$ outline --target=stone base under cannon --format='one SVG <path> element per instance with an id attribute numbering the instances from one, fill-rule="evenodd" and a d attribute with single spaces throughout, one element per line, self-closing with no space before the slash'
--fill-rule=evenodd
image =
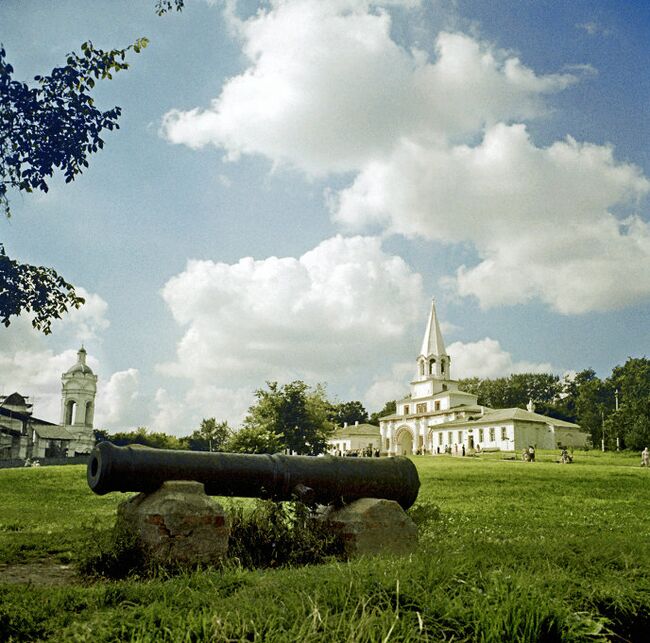
<path id="1" fill-rule="evenodd" d="M 220 505 L 204 493 L 203 484 L 191 481 L 168 481 L 152 494 L 141 493 L 119 504 L 117 514 L 117 530 L 134 537 L 152 561 L 161 563 L 200 564 L 210 564 L 218 562 L 227 552 L 230 533 L 230 523 L 224 510 Z"/>
<path id="2" fill-rule="evenodd" d="M 117 522 L 118 530 L 134 537 L 152 562 L 192 565 L 217 563 L 226 556 L 230 531 L 230 522 L 223 508 L 204 492 L 203 484 L 189 481 L 167 481 L 154 493 L 141 493 L 118 505 Z M 385 499 L 361 498 L 341 507 L 329 506 L 322 509 L 315 518 L 324 522 L 331 531 L 341 537 L 346 558 L 382 554 L 410 554 L 417 547 L 417 527 L 397 502 Z"/>
<path id="3" fill-rule="evenodd" d="M 381 554 L 395 554 L 404 555 L 414 552 L 417 546 L 417 528 L 415 524 L 398 503 L 391 500 L 371 498 L 362 498 L 340 508 L 329 506 L 322 512 L 320 519 L 324 520 L 331 530 L 342 538 L 344 552 L 348 558 Z"/>

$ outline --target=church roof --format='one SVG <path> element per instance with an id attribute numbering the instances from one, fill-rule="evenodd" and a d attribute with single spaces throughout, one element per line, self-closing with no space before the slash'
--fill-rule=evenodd
<path id="1" fill-rule="evenodd" d="M 74 436 L 64 428 L 58 425 L 38 425 L 33 428 L 40 438 L 45 439 L 70 440 L 74 439 Z"/>
<path id="2" fill-rule="evenodd" d="M 27 398 L 17 392 L 14 392 L 2 400 L 1 404 L 4 405 L 23 406 L 28 407 L 33 406 L 27 402 Z"/>
<path id="3" fill-rule="evenodd" d="M 354 436 L 373 436 L 380 437 L 380 430 L 378 426 L 365 423 L 361 424 L 355 425 L 349 425 L 346 427 L 338 427 L 334 432 L 332 436 L 334 438 L 342 438 Z"/>
<path id="4" fill-rule="evenodd" d="M 434 355 L 446 355 L 444 343 L 438 321 L 434 300 L 432 300 L 428 322 L 426 327 L 420 354 L 425 356 Z"/>
<path id="5" fill-rule="evenodd" d="M 460 425 L 475 424 L 496 424 L 507 421 L 521 421 L 551 424 L 560 428 L 568 428 L 579 429 L 580 425 L 525 410 L 517 408 L 495 409 L 487 411 L 481 416 L 470 418 L 464 418 L 436 425 L 432 425 L 434 429 L 441 429 L 455 427 Z"/>

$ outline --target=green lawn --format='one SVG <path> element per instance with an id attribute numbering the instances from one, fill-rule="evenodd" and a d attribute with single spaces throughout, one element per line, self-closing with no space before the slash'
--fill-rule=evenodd
<path id="1" fill-rule="evenodd" d="M 85 583 L 81 579 L 62 587 L 0 583 L 0 640 L 111 641 L 438 641 L 642 641 L 650 630 L 650 516 L 647 500 L 650 483 L 650 470 L 639 468 L 639 455 L 576 452 L 576 463 L 566 466 L 556 464 L 557 453 L 541 453 L 536 463 L 502 460 L 502 454 L 487 454 L 481 458 L 415 457 L 422 483 L 419 499 L 412 512 L 421 529 L 418 553 L 408 558 L 380 558 L 284 570 L 245 571 L 234 567 L 153 580 Z M 0 563 L 20 563 L 49 558 L 64 562 L 75 560 L 88 545 L 88 536 L 110 528 L 120 493 L 97 498 L 86 488 L 84 468 L 74 466 L 0 471 Z"/>

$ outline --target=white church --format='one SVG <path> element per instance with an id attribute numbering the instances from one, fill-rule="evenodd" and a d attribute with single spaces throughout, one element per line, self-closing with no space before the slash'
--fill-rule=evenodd
<path id="1" fill-rule="evenodd" d="M 451 378 L 451 359 L 446 352 L 433 300 L 421 349 L 416 361 L 417 365 L 415 377 L 410 386 L 410 395 L 396 402 L 396 412 L 380 419 L 380 431 L 383 453 L 390 455 L 407 455 L 415 453 L 441 454 L 446 453 L 459 454 L 482 450 L 520 451 L 531 446 L 537 449 L 554 449 L 562 447 L 579 447 L 587 445 L 587 434 L 580 431 L 579 425 L 535 413 L 532 400 L 526 410 L 518 408 L 494 409 L 478 404 L 476 395 L 459 390 L 458 383 Z"/>
<path id="2" fill-rule="evenodd" d="M 77 353 L 77 362 L 62 374 L 61 405 L 60 425 L 33 416 L 33 405 L 28 398 L 16 392 L 6 396 L 0 396 L 0 460 L 38 459 L 48 457 L 71 457 L 90 453 L 95 443 L 93 428 L 95 399 L 97 390 L 97 377 L 86 363 L 87 354 L 83 345 Z"/>

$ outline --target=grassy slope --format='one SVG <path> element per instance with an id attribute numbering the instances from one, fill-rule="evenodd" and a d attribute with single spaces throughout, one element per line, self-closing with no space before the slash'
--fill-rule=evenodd
<path id="1" fill-rule="evenodd" d="M 0 639 L 107 640 L 167 641 L 226 640 L 289 641 L 475 640 L 479 641 L 602 640 L 640 639 L 650 628 L 650 517 L 646 503 L 650 471 L 638 468 L 638 456 L 578 454 L 574 466 L 555 465 L 555 455 L 543 455 L 538 463 L 504 462 L 495 458 L 415 457 L 423 485 L 413 514 L 421 521 L 419 553 L 407 559 L 386 558 L 297 569 L 253 572 L 231 569 L 142 582 L 136 580 L 59 588 L 0 586 Z M 0 563 L 49 556 L 70 560 L 84 547 L 84 527 L 109 528 L 119 494 L 98 498 L 88 492 L 80 466 L 0 471 L 0 494 L 3 509 L 0 521 Z"/>

